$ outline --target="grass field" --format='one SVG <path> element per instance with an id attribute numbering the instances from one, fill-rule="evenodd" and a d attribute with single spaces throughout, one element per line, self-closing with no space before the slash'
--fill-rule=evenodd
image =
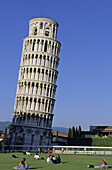
<path id="1" fill-rule="evenodd" d="M 39 154 L 40 157 L 44 157 L 44 160 L 34 160 L 33 158 L 34 154 L 30 155 L 31 156 L 22 155 L 22 153 L 13 153 L 17 156 L 19 156 L 19 158 L 13 158 L 11 157 L 12 153 L 0 153 L 0 170 L 12 170 L 14 166 L 18 166 L 22 158 L 25 157 L 26 159 L 27 164 L 30 164 L 30 168 L 32 169 L 43 170 L 88 170 L 87 165 L 91 164 L 96 165 L 100 165 L 103 158 L 104 160 L 104 157 L 107 161 L 108 165 L 111 165 L 112 167 L 112 156 L 104 155 L 98 156 L 100 155 L 60 155 L 62 160 L 62 164 L 47 164 L 46 161 L 48 154 Z"/>

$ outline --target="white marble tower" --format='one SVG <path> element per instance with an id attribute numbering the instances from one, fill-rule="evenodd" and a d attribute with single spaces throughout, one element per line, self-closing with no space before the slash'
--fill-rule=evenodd
<path id="1" fill-rule="evenodd" d="M 29 36 L 23 39 L 23 48 L 21 58 L 21 62 L 19 70 L 19 77 L 17 83 L 17 90 L 15 99 L 15 103 L 13 113 L 13 118 L 10 131 L 10 142 L 11 146 L 21 145 L 25 146 L 29 146 L 48 145 L 51 143 L 51 134 L 53 115 L 53 110 L 55 102 L 56 84 L 58 73 L 59 56 L 61 44 L 60 42 L 56 40 L 58 27 L 58 23 L 52 20 L 45 18 L 36 18 L 30 20 L 29 25 Z"/>

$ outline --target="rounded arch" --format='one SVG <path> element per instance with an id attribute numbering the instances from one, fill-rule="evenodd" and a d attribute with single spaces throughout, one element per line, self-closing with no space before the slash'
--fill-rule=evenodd
<path id="1" fill-rule="evenodd" d="M 33 35 L 37 35 L 37 27 L 34 27 L 33 30 Z"/>
<path id="2" fill-rule="evenodd" d="M 43 22 L 41 22 L 40 25 L 40 29 L 43 29 Z"/>

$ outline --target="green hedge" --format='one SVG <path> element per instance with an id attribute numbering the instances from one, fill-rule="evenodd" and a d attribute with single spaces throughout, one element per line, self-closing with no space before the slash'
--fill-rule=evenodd
<path id="1" fill-rule="evenodd" d="M 80 138 L 74 137 L 76 138 L 69 138 L 68 141 L 68 145 L 73 146 L 100 146 L 104 147 L 102 146 L 108 147 L 112 147 L 112 138 L 107 137 L 109 138 L 99 138 L 101 137 L 96 138 L 96 137 L 92 139 L 90 138 Z"/>
<path id="2" fill-rule="evenodd" d="M 112 147 L 112 138 L 93 138 L 92 141 L 92 146 L 99 146 Z"/>

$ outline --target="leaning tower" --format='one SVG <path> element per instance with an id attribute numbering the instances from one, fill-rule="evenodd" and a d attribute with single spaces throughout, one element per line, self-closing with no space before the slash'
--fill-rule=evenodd
<path id="1" fill-rule="evenodd" d="M 33 147 L 40 145 L 49 145 L 51 142 L 51 133 L 53 116 L 53 112 L 55 101 L 55 95 L 57 86 L 56 84 L 58 73 L 59 56 L 61 44 L 57 39 L 58 23 L 50 19 L 44 18 L 36 18 L 30 20 L 29 25 L 29 36 L 23 39 L 23 48 L 21 58 L 21 62 L 19 70 L 19 75 L 17 83 L 17 90 L 15 98 L 15 103 L 13 113 L 13 118 L 10 130 L 10 144 L 15 147 L 20 145 L 24 150 L 26 146 Z"/>

